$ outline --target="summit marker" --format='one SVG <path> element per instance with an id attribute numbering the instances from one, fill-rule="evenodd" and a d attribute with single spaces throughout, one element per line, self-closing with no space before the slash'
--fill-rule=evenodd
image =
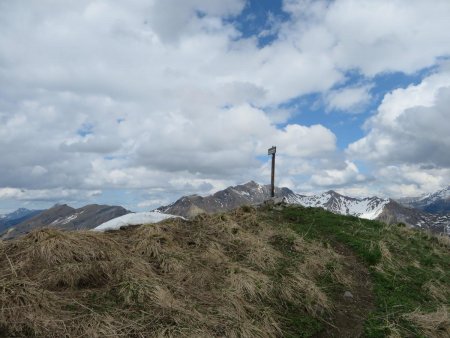
<path id="1" fill-rule="evenodd" d="M 277 147 L 273 146 L 272 147 L 268 149 L 268 155 L 272 155 L 272 159 L 271 176 L 271 196 L 272 198 L 275 197 L 275 160 L 276 148 Z"/>

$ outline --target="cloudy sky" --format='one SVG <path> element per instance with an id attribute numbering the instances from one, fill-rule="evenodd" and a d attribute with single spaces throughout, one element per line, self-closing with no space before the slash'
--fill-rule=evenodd
<path id="1" fill-rule="evenodd" d="M 268 147 L 277 145 L 277 184 L 289 187 L 302 194 L 333 189 L 350 195 L 413 196 L 448 186 L 450 181 L 450 1 L 446 0 L 130 0 L 0 0 L 0 214 L 19 207 L 46 208 L 57 202 L 79 206 L 91 203 L 119 204 L 133 210 L 147 210 L 172 201 L 185 194 L 207 194 L 230 185 L 251 180 L 266 183 L 270 181 Z"/>

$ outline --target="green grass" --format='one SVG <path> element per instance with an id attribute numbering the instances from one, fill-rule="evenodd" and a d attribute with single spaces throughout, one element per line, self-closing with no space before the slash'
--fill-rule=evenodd
<path id="1" fill-rule="evenodd" d="M 423 337 L 421 329 L 414 324 L 405 319 L 405 315 L 419 309 L 424 312 L 433 312 L 443 305 L 448 307 L 450 303 L 450 251 L 448 246 L 439 242 L 435 237 L 421 231 L 408 229 L 401 225 L 389 226 L 380 222 L 365 220 L 354 217 L 337 215 L 319 208 L 288 207 L 282 211 L 269 211 L 273 221 L 288 226 L 308 239 L 312 239 L 330 243 L 342 243 L 349 248 L 369 267 L 373 282 L 376 307 L 366 322 L 365 327 L 365 337 L 383 337 L 395 333 L 403 337 Z M 430 281 L 439 283 L 438 295 L 434 295 L 427 290 L 426 286 Z"/>
<path id="2" fill-rule="evenodd" d="M 284 314 L 285 319 L 283 325 L 284 323 L 284 336 L 287 338 L 303 338 L 312 337 L 322 331 L 324 327 L 323 323 L 318 320 L 306 315 L 302 312 L 299 312 L 297 308 L 293 306 L 292 307 L 288 306 Z"/>

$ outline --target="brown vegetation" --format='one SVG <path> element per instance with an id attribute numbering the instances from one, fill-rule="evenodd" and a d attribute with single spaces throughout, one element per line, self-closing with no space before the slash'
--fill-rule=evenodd
<path id="1" fill-rule="evenodd" d="M 329 247 L 316 242 L 303 240 L 298 234 L 262 221 L 254 208 L 243 208 L 228 214 L 207 216 L 199 215 L 191 221 L 177 219 L 104 233 L 90 232 L 63 232 L 52 229 L 38 230 L 16 240 L 0 243 L 0 335 L 60 337 L 66 336 L 95 337 L 105 336 L 164 337 L 177 336 L 214 337 L 259 337 L 282 336 L 285 321 L 282 317 L 286 309 L 293 306 L 306 317 L 317 318 L 333 310 L 332 301 L 318 282 L 325 273 L 338 284 L 349 286 L 353 281 L 340 269 L 342 257 Z"/>
<path id="2" fill-rule="evenodd" d="M 420 327 L 427 337 L 445 338 L 450 336 L 450 323 L 449 308 L 443 305 L 435 311 L 430 313 L 425 313 L 418 310 L 404 316 L 414 323 L 419 327 Z"/>

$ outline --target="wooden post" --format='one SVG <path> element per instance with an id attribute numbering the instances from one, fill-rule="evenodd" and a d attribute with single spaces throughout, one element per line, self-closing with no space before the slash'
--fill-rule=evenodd
<path id="1" fill-rule="evenodd" d="M 268 155 L 272 155 L 272 159 L 271 176 L 271 196 L 272 198 L 275 197 L 275 160 L 276 148 L 277 147 L 273 146 L 272 147 L 268 149 Z"/>

